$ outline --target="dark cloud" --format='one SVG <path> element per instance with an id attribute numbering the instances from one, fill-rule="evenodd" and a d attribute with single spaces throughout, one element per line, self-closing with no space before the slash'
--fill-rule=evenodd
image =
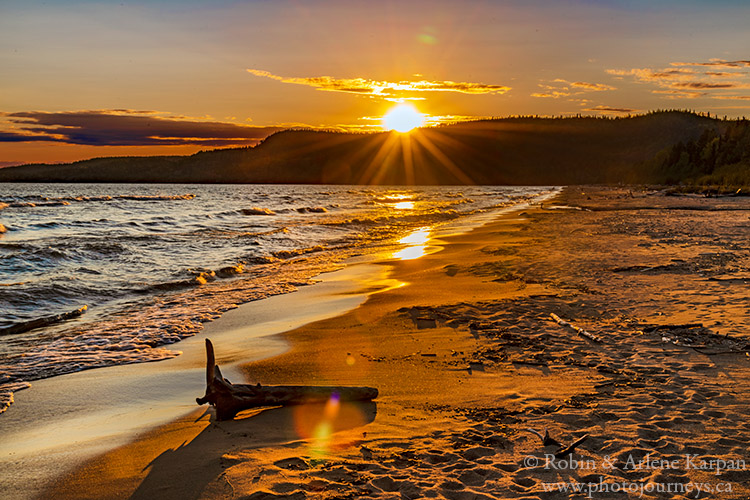
<path id="1" fill-rule="evenodd" d="M 671 85 L 673 87 L 679 88 L 700 89 L 717 89 L 738 88 L 742 86 L 732 83 L 723 83 L 701 82 L 678 82 Z"/>
<path id="2" fill-rule="evenodd" d="M 705 96 L 708 93 L 704 92 L 684 90 L 675 90 L 671 89 L 669 90 L 653 90 L 650 92 L 657 94 L 665 94 L 668 98 L 677 99 L 693 99 Z"/>
<path id="3" fill-rule="evenodd" d="M 721 95 L 723 91 L 734 89 L 743 89 L 750 88 L 747 71 L 737 70 L 750 65 L 750 61 L 728 61 L 714 59 L 706 63 L 689 63 L 679 62 L 671 63 L 672 68 L 655 69 L 647 68 L 635 68 L 627 70 L 617 69 L 606 70 L 608 73 L 617 77 L 632 76 L 638 81 L 658 86 L 659 90 L 652 90 L 652 93 L 661 94 L 670 99 L 693 99 L 703 97 L 713 98 Z M 700 67 L 710 67 L 711 71 L 705 71 Z M 728 71 L 716 71 L 717 67 Z"/>
<path id="4" fill-rule="evenodd" d="M 712 59 L 708 62 L 674 62 L 670 65 L 677 66 L 699 66 L 708 67 L 731 68 L 735 68 L 750 67 L 750 60 L 744 60 L 728 61 L 720 59 Z"/>
<path id="5" fill-rule="evenodd" d="M 640 110 L 630 108 L 612 107 L 601 105 L 599 105 L 594 107 L 585 109 L 585 111 L 597 112 L 604 114 L 625 114 L 634 113 Z"/>
<path id="6" fill-rule="evenodd" d="M 43 136 L 37 136 L 25 134 L 21 134 L 12 132 L 0 132 L 0 142 L 31 142 L 56 140 L 54 139 L 49 139 Z"/>
<path id="7" fill-rule="evenodd" d="M 27 112 L 3 113 L 4 117 L 14 125 L 14 131 L 0 132 L 0 142 L 23 142 L 46 141 L 82 145 L 109 146 L 199 145 L 204 146 L 224 146 L 253 144 L 281 128 L 275 127 L 258 127 L 211 121 L 179 120 L 155 116 L 155 112 L 148 111 L 116 110 L 63 112 Z"/>

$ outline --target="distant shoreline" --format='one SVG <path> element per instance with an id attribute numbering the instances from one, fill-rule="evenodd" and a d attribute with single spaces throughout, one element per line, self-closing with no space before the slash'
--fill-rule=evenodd
<path id="1" fill-rule="evenodd" d="M 704 153 L 703 137 L 717 137 L 733 127 L 740 129 L 745 122 L 734 120 L 721 120 L 690 112 L 664 111 L 616 119 L 582 117 L 560 118 L 525 117 L 464 122 L 432 128 L 417 129 L 408 134 L 388 133 L 353 133 L 291 129 L 270 135 L 256 146 L 204 151 L 185 156 L 105 157 L 60 164 L 33 164 L 0 168 L 0 182 L 259 184 L 418 185 L 516 185 L 647 184 L 713 184 L 710 179 L 700 183 Z M 744 174 L 734 175 L 721 171 L 720 184 L 742 187 Z M 677 146 L 696 143 L 697 153 L 688 148 L 684 160 Z M 717 161 L 729 161 L 734 153 L 718 151 Z M 724 163 L 715 163 L 716 168 L 724 168 Z"/>

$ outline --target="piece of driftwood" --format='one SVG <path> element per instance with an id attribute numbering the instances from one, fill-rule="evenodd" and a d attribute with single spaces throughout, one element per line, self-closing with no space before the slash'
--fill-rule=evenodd
<path id="1" fill-rule="evenodd" d="M 576 448 L 589 438 L 588 434 L 586 434 L 568 446 L 561 449 L 554 453 L 555 457 L 559 459 L 564 458 L 574 452 Z"/>
<path id="2" fill-rule="evenodd" d="M 566 321 L 562 320 L 559 316 L 554 313 L 549 314 L 553 320 L 557 323 L 562 326 L 568 327 L 574 330 L 580 335 L 585 337 L 594 342 L 601 343 L 603 339 L 574 325 Z"/>
<path id="3" fill-rule="evenodd" d="M 539 432 L 532 428 L 528 428 L 527 431 L 532 433 L 538 436 L 542 441 L 542 447 L 551 446 L 556 446 L 560 448 L 564 448 L 564 445 L 555 439 L 550 437 L 549 433 L 547 429 L 545 429 L 545 434 L 543 435 Z"/>
<path id="4" fill-rule="evenodd" d="M 254 408 L 293 405 L 311 403 L 324 403 L 333 397 L 341 401 L 370 401 L 378 397 L 378 389 L 369 387 L 331 386 L 269 386 L 242 384 L 233 384 L 224 378 L 215 362 L 214 348 L 210 340 L 206 339 L 207 362 L 206 367 L 206 394 L 201 398 L 196 398 L 196 402 L 200 405 L 208 403 L 215 407 L 217 420 L 229 420 L 242 410 Z"/>
<path id="5" fill-rule="evenodd" d="M 69 312 L 68 312 L 15 324 L 11 326 L 0 329 L 0 336 L 14 335 L 26 332 L 35 329 L 52 325 L 71 319 L 79 317 L 87 311 L 87 306 L 85 305 L 77 309 Z"/>
<path id="6" fill-rule="evenodd" d="M 550 436 L 548 430 L 545 429 L 545 434 L 543 435 L 534 429 L 528 428 L 527 431 L 536 435 L 541 439 L 543 447 L 554 446 L 559 449 L 554 454 L 555 458 L 563 458 L 574 452 L 576 448 L 589 438 L 588 434 L 586 434 L 571 444 L 566 446 Z"/>

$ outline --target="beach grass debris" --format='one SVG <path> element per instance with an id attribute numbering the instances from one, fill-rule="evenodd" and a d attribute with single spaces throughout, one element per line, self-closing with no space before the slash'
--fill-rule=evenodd
<path id="1" fill-rule="evenodd" d="M 603 342 L 602 338 L 595 335 L 573 324 L 562 319 L 555 313 L 551 313 L 550 316 L 556 323 L 562 326 L 570 328 L 575 331 L 580 335 L 587 338 L 592 341 L 599 343 Z"/>

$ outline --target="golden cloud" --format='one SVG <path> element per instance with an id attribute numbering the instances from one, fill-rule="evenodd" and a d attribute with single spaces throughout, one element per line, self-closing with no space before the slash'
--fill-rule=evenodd
<path id="1" fill-rule="evenodd" d="M 537 85 L 546 91 L 542 92 L 532 93 L 531 96 L 541 98 L 552 98 L 556 99 L 562 97 L 566 97 L 580 95 L 588 91 L 603 91 L 616 90 L 616 88 L 607 84 L 583 82 L 579 81 L 573 82 L 558 78 L 553 80 L 548 84 L 541 83 Z"/>
<path id="2" fill-rule="evenodd" d="M 712 97 L 715 99 L 730 100 L 750 100 L 750 96 L 738 96 L 726 95 L 722 95 L 720 96 L 716 96 Z"/>
<path id="3" fill-rule="evenodd" d="M 562 97 L 566 97 L 572 95 L 567 92 L 556 91 L 554 90 L 549 92 L 535 93 L 530 94 L 532 97 L 543 98 L 552 98 L 556 99 Z"/>
<path id="4" fill-rule="evenodd" d="M 599 83 L 579 82 L 574 82 L 571 84 L 573 87 L 582 88 L 587 90 L 596 91 L 605 91 L 616 90 L 616 87 L 604 84 Z"/>
<path id="5" fill-rule="evenodd" d="M 404 93 L 417 92 L 454 92 L 468 94 L 503 94 L 511 90 L 508 86 L 469 82 L 437 81 L 422 80 L 418 81 L 404 81 L 394 82 L 373 80 L 359 77 L 343 79 L 328 76 L 310 77 L 286 77 L 273 74 L 267 71 L 254 69 L 247 69 L 248 72 L 256 76 L 268 78 L 285 83 L 295 84 L 308 86 L 325 91 L 341 92 L 372 96 L 388 99 Z"/>

